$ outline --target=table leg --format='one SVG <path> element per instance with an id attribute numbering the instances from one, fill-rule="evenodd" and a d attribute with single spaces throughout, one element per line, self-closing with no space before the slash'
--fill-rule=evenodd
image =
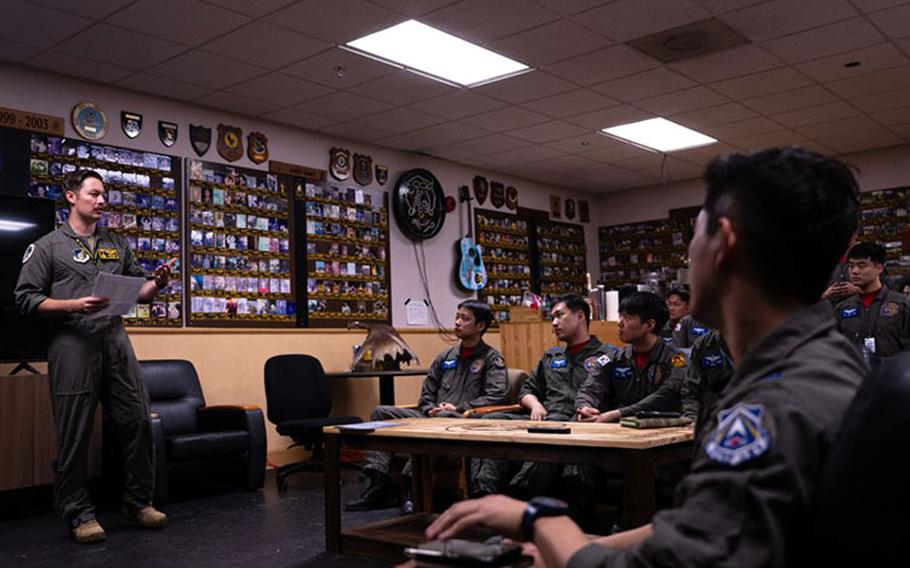
<path id="1" fill-rule="evenodd" d="M 325 528 L 326 550 L 337 553 L 341 552 L 341 507 L 339 453 L 339 436 L 334 434 L 326 434 L 324 438 L 325 466 L 324 478 L 325 490 Z"/>
<path id="2" fill-rule="evenodd" d="M 380 404 L 385 405 L 395 405 L 394 376 L 379 376 L 380 398 Z"/>
<path id="3" fill-rule="evenodd" d="M 655 467 L 649 450 L 626 450 L 622 452 L 623 472 L 623 529 L 632 529 L 650 522 L 656 509 L 656 490 Z"/>
<path id="4" fill-rule="evenodd" d="M 412 481 L 413 485 L 412 489 L 413 493 L 415 512 L 431 512 L 433 505 L 433 495 L 432 460 L 430 455 L 412 455 Z"/>

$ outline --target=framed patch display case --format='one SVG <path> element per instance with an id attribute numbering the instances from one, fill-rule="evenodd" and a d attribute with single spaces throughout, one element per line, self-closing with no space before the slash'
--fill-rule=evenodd
<path id="1" fill-rule="evenodd" d="M 886 267 L 888 276 L 896 279 L 910 274 L 910 250 L 903 245 L 910 227 L 910 186 L 865 192 L 860 193 L 860 213 L 858 223 L 858 240 L 878 243 L 886 249 Z"/>
<path id="2" fill-rule="evenodd" d="M 298 244 L 305 242 L 306 287 L 300 292 L 306 296 L 307 325 L 311 327 L 342 327 L 354 320 L 391 323 L 389 216 L 389 196 L 387 192 L 370 188 L 348 187 L 319 180 L 297 178 L 295 182 L 295 197 L 299 220 L 301 205 L 305 228 L 298 237 Z"/>
<path id="3" fill-rule="evenodd" d="M 671 210 L 668 218 L 632 223 L 598 227 L 599 245 L 600 275 L 599 283 L 604 284 L 607 289 L 615 289 L 628 284 L 640 283 L 649 273 L 656 272 L 675 278 L 676 269 L 686 268 L 688 264 L 688 246 L 693 234 L 694 222 L 700 207 Z"/>
<path id="4" fill-rule="evenodd" d="M 493 311 L 495 321 L 507 321 L 509 317 L 509 306 L 521 306 L 524 292 L 536 289 L 536 276 L 531 262 L 534 256 L 532 249 L 536 244 L 531 237 L 532 223 L 528 220 L 515 215 L 482 209 L 474 209 L 474 224 L 477 242 L 482 248 L 482 256 L 487 273 L 488 281 L 486 286 L 478 292 L 478 299 L 488 304 Z"/>
<path id="5" fill-rule="evenodd" d="M 586 295 L 587 272 L 586 257 L 586 249 L 583 226 L 551 221 L 539 221 L 536 226 L 538 269 L 538 276 L 541 293 L 552 295 L 573 292 Z"/>
<path id="6" fill-rule="evenodd" d="M 99 173 L 104 180 L 106 201 L 105 210 L 99 225 L 125 238 L 142 266 L 150 271 L 172 258 L 181 259 L 181 160 L 173 156 L 94 143 L 78 139 L 32 133 L 30 137 L 30 150 L 28 195 L 56 200 L 57 226 L 66 221 L 69 211 L 63 192 L 64 176 L 80 169 L 91 169 Z M 167 288 L 156 296 L 151 304 L 137 304 L 124 318 L 124 324 L 135 326 L 157 326 L 178 327 L 182 325 L 184 307 L 182 269 L 180 262 L 174 264 L 173 276 Z"/>
<path id="7" fill-rule="evenodd" d="M 294 264 L 291 249 L 292 221 L 289 204 L 289 187 L 279 182 L 277 176 L 266 172 L 189 159 L 187 165 L 186 217 L 187 267 L 186 287 L 189 297 L 187 315 L 188 325 L 231 327 L 294 327 L 297 320 L 295 294 Z"/>

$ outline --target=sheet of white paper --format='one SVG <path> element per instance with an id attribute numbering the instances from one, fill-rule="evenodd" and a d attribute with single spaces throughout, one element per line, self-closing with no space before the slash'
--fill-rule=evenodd
<path id="1" fill-rule="evenodd" d="M 133 277 L 102 272 L 98 273 L 92 294 L 97 297 L 108 297 L 111 303 L 106 308 L 87 317 L 96 317 L 110 315 L 124 315 L 136 304 L 140 290 L 147 279 L 142 277 Z"/>
<path id="2" fill-rule="evenodd" d="M 410 301 L 406 306 L 406 316 L 408 325 L 417 326 L 424 326 L 428 325 L 428 312 L 427 305 L 422 301 Z"/>

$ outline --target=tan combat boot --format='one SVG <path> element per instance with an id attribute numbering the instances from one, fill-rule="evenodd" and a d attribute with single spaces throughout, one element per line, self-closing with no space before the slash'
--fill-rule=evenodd
<path id="1" fill-rule="evenodd" d="M 106 534 L 102 527 L 95 519 L 82 522 L 74 528 L 72 530 L 73 537 L 76 542 L 82 544 L 101 542 L 106 539 Z"/>
<path id="2" fill-rule="evenodd" d="M 150 505 L 139 509 L 124 509 L 124 515 L 129 522 L 133 523 L 145 528 L 159 528 L 164 527 L 167 523 L 167 516 Z"/>

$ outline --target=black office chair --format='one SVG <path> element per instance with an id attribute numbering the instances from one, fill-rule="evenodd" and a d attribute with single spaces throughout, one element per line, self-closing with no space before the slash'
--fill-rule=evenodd
<path id="1" fill-rule="evenodd" d="M 903 460 L 910 454 L 910 352 L 883 361 L 876 372 L 867 377 L 845 415 L 837 439 L 824 467 L 818 490 L 817 506 L 813 522 L 813 545 L 807 553 L 808 565 L 829 566 L 893 566 L 894 559 L 905 556 L 906 529 L 910 515 L 910 489 Z"/>
<path id="2" fill-rule="evenodd" d="M 148 360 L 138 362 L 148 391 L 152 416 L 151 422 L 155 456 L 155 502 L 160 503 L 167 502 L 169 482 L 178 481 L 205 481 L 213 479 L 230 479 L 246 490 L 255 490 L 263 486 L 266 462 L 266 438 L 262 411 L 257 407 L 249 405 L 206 405 L 196 371 L 191 362 L 183 360 Z"/>
<path id="3" fill-rule="evenodd" d="M 311 460 L 285 465 L 277 468 L 276 482 L 279 490 L 285 490 L 287 486 L 286 477 L 297 472 L 308 471 L 322 471 L 324 464 L 323 436 L 322 431 L 324 426 L 358 423 L 363 421 L 357 416 L 330 417 L 332 403 L 328 392 L 324 370 L 319 360 L 309 355 L 289 354 L 273 356 L 266 361 L 264 370 L 268 420 L 276 425 L 279 434 L 291 437 L 294 443 L 288 448 L 302 445 L 313 454 Z"/>

